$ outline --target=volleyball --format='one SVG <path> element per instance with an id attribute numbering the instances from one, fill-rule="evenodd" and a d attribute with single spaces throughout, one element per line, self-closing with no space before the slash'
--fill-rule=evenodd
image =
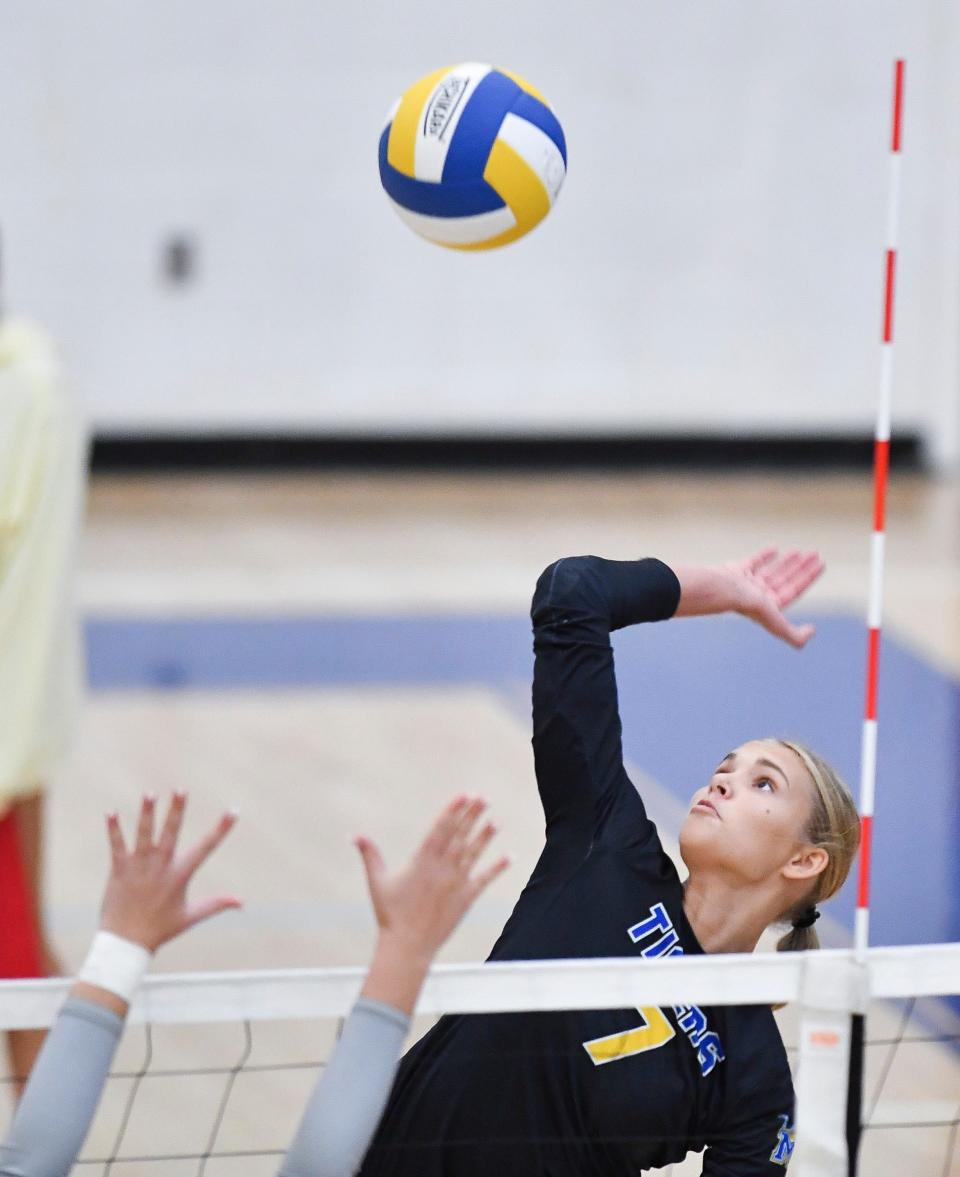
<path id="1" fill-rule="evenodd" d="M 559 121 L 544 96 L 516 73 L 486 64 L 464 63 L 432 72 L 415 83 L 393 104 L 379 142 L 379 165 L 382 184 L 398 215 L 419 235 L 439 245 L 460 250 L 483 250 L 505 245 L 522 237 L 543 220 L 555 202 L 566 173 L 566 141 Z"/>

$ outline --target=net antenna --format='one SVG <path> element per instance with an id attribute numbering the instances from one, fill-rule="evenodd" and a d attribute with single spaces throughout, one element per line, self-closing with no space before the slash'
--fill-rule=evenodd
<path id="1" fill-rule="evenodd" d="M 858 965 L 866 965 L 869 933 L 872 829 L 876 785 L 878 681 L 884 569 L 887 483 L 889 466 L 892 404 L 894 297 L 899 232 L 902 129 L 905 74 L 905 60 L 901 58 L 894 62 L 890 151 L 887 234 L 884 273 L 880 382 L 875 431 L 873 476 L 874 486 L 873 530 L 871 538 L 870 577 L 867 621 L 867 652 L 865 710 L 861 744 L 860 809 L 861 831 L 857 902 L 854 931 L 854 953 Z M 856 1177 L 862 1125 L 865 1009 L 852 1014 L 847 1115 L 848 1175 Z"/>

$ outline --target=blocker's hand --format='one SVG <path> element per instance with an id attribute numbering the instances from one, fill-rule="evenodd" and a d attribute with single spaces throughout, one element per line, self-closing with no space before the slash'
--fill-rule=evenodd
<path id="1" fill-rule="evenodd" d="M 475 833 L 475 828 L 487 802 L 462 796 L 449 803 L 405 869 L 389 877 L 381 852 L 369 838 L 358 837 L 355 843 L 362 857 L 369 890 L 381 937 L 394 943 L 413 959 L 428 962 L 447 938 L 476 898 L 508 865 L 507 858 L 501 858 L 489 866 L 474 873 L 479 857 L 497 832 L 489 820 Z"/>
<path id="2" fill-rule="evenodd" d="M 768 547 L 743 561 L 727 564 L 725 568 L 732 578 L 735 597 L 734 610 L 756 622 L 772 634 L 797 648 L 802 648 L 815 633 L 813 624 L 793 625 L 783 611 L 804 593 L 823 572 L 825 565 L 818 552 L 791 549 L 781 554 L 776 547 Z"/>
<path id="3" fill-rule="evenodd" d="M 189 850 L 176 858 L 177 844 L 187 800 L 185 792 L 173 794 L 159 837 L 155 839 L 156 797 L 143 797 L 133 849 L 127 849 L 116 812 L 107 816 L 107 828 L 111 854 L 111 870 L 104 896 L 101 913 L 101 928 L 146 947 L 151 952 L 196 924 L 225 910 L 241 906 L 241 901 L 233 895 L 223 895 L 193 903 L 188 902 L 186 892 L 193 875 L 225 838 L 236 822 L 236 814 L 225 812 L 214 827 Z"/>

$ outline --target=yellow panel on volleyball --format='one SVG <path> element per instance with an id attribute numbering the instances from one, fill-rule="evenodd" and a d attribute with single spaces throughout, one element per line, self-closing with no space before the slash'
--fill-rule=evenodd
<path id="1" fill-rule="evenodd" d="M 418 129 L 424 106 L 436 87 L 452 68 L 448 66 L 426 75 L 405 92 L 393 119 L 387 145 L 387 158 L 390 165 L 398 171 L 411 178 L 415 178 L 415 152 Z"/>
<path id="2" fill-rule="evenodd" d="M 520 238 L 542 220 L 550 210 L 551 204 L 547 191 L 540 179 L 519 153 L 501 139 L 497 139 L 492 147 L 484 172 L 484 178 L 506 203 L 516 219 L 516 224 L 510 229 L 483 242 L 450 246 L 456 249 L 471 251 L 495 248 Z"/>

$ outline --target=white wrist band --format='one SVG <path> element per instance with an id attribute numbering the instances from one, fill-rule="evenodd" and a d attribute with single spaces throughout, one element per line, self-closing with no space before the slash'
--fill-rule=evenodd
<path id="1" fill-rule="evenodd" d="M 151 958 L 151 953 L 144 947 L 107 931 L 101 930 L 96 933 L 85 962 L 77 976 L 77 980 L 105 989 L 130 1003 Z"/>

